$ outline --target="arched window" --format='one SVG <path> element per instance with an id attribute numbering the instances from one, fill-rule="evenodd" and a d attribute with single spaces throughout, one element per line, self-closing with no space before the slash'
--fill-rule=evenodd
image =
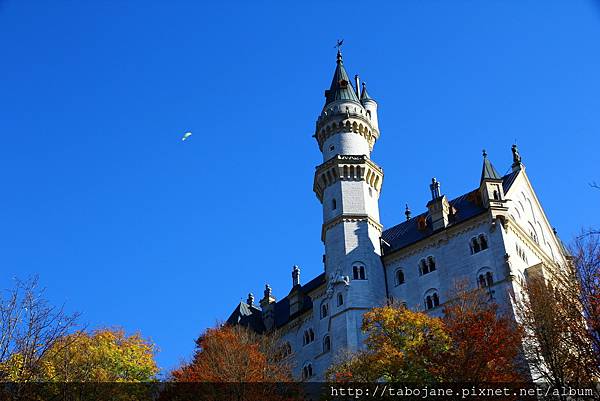
<path id="1" fill-rule="evenodd" d="M 496 200 L 500 200 L 500 198 L 498 190 L 494 190 L 493 193 L 493 199 Z"/>
<path id="2" fill-rule="evenodd" d="M 323 352 L 325 353 L 330 351 L 331 349 L 331 343 L 330 336 L 328 335 L 324 337 L 323 344 Z"/>
<path id="3" fill-rule="evenodd" d="M 302 379 L 305 380 L 309 379 L 313 376 L 313 372 L 312 365 L 309 363 L 308 363 L 304 365 L 302 372 Z"/>
<path id="4" fill-rule="evenodd" d="M 281 355 L 282 359 L 287 357 L 292 354 L 292 349 L 290 344 L 289 342 L 285 342 L 281 348 Z"/>
<path id="5" fill-rule="evenodd" d="M 419 265 L 419 269 L 420 275 L 423 275 L 429 273 L 429 268 L 425 259 L 421 259 Z"/>
<path id="6" fill-rule="evenodd" d="M 395 285 L 397 286 L 403 284 L 405 281 L 404 274 L 402 269 L 398 269 L 395 273 Z"/>
<path id="7" fill-rule="evenodd" d="M 337 203 L 336 199 L 332 199 L 332 210 L 336 210 L 337 207 Z"/>
<path id="8" fill-rule="evenodd" d="M 479 241 L 481 250 L 484 250 L 488 248 L 488 243 L 485 235 L 481 234 L 479 236 Z"/>
<path id="9" fill-rule="evenodd" d="M 435 271 L 436 269 L 435 257 L 430 256 L 426 259 L 428 260 L 429 272 Z"/>
<path id="10" fill-rule="evenodd" d="M 424 301 L 425 309 L 428 310 L 432 309 L 438 306 L 439 306 L 440 302 L 439 296 L 437 290 L 435 289 L 429 289 L 425 294 Z"/>
<path id="11" fill-rule="evenodd" d="M 325 301 L 323 301 L 321 305 L 321 313 L 320 315 L 321 319 L 326 318 L 328 315 L 328 303 Z"/>
<path id="12" fill-rule="evenodd" d="M 353 266 L 353 279 L 356 280 L 364 280 L 366 279 L 365 266 L 362 264 L 358 263 Z"/>
<path id="13" fill-rule="evenodd" d="M 439 298 L 437 292 L 434 292 L 432 296 L 433 302 L 434 307 L 440 306 L 439 305 Z"/>
<path id="14" fill-rule="evenodd" d="M 343 295 L 340 293 L 338 293 L 337 296 L 337 306 L 342 306 L 344 302 L 343 299 Z"/>
<path id="15" fill-rule="evenodd" d="M 494 282 L 493 279 L 493 275 L 492 273 L 488 271 L 485 276 L 486 286 L 488 287 L 492 286 Z"/>
<path id="16" fill-rule="evenodd" d="M 481 251 L 480 245 L 476 238 L 475 237 L 471 239 L 471 245 L 472 253 L 477 253 Z"/>
<path id="17" fill-rule="evenodd" d="M 315 336 L 312 328 L 310 328 L 304 331 L 303 340 L 303 345 L 306 345 L 314 341 Z"/>
<path id="18" fill-rule="evenodd" d="M 494 283 L 493 277 L 493 273 L 488 269 L 490 268 L 484 268 L 479 271 L 477 278 L 478 284 L 478 286 L 481 288 L 491 287 Z"/>

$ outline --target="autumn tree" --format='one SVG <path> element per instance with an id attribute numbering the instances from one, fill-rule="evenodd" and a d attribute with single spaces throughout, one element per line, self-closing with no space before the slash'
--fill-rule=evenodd
<path id="1" fill-rule="evenodd" d="M 235 326 L 226 325 L 207 329 L 196 341 L 196 350 L 191 362 L 182 366 L 171 373 L 173 380 L 177 382 L 228 382 L 232 383 L 265 382 L 281 382 L 291 380 L 291 374 L 289 358 L 276 335 L 260 335 L 243 326 Z"/>
<path id="2" fill-rule="evenodd" d="M 555 386 L 576 385 L 597 380 L 600 376 L 600 242 L 599 235 L 589 231 L 578 237 L 571 249 L 566 263 L 548 266 L 540 265 L 530 269 L 518 307 L 518 315 L 524 330 L 524 349 L 529 364 L 536 376 Z"/>
<path id="3" fill-rule="evenodd" d="M 442 319 L 446 330 L 451 339 L 452 345 L 450 351 L 443 355 L 439 355 L 436 365 L 440 371 L 440 375 L 445 381 L 454 382 L 515 382 L 524 380 L 522 361 L 520 357 L 520 348 L 522 336 L 522 330 L 517 326 L 515 321 L 498 310 L 498 305 L 490 301 L 490 295 L 482 289 L 468 290 L 464 283 L 458 283 L 451 301 L 444 306 Z"/>
<path id="4" fill-rule="evenodd" d="M 448 353 L 451 347 L 451 339 L 447 332 L 441 319 L 432 317 L 420 312 L 413 312 L 403 306 L 392 305 L 374 308 L 364 315 L 362 328 L 367 334 L 366 349 L 357 353 L 345 355 L 332 366 L 327 373 L 328 379 L 336 381 L 353 381 L 357 382 L 383 380 L 390 382 L 431 382 L 441 380 L 440 372 L 434 365 L 439 355 L 444 355 Z"/>
<path id="5" fill-rule="evenodd" d="M 282 382 L 292 382 L 290 349 L 282 343 L 277 333 L 259 334 L 243 326 L 221 325 L 215 328 L 208 328 L 196 341 L 196 349 L 192 361 L 171 372 L 171 377 L 175 384 L 171 389 L 163 394 L 163 398 L 171 400 L 193 399 L 214 400 L 240 400 L 249 401 L 269 399 L 276 400 L 288 400 L 288 388 L 278 386 Z"/>
<path id="6" fill-rule="evenodd" d="M 52 306 L 44 296 L 44 289 L 39 287 L 37 276 L 26 281 L 17 280 L 14 288 L 6 291 L 0 295 L 0 381 L 35 381 L 43 379 L 43 366 L 41 362 L 46 356 L 47 352 L 59 341 L 70 333 L 76 327 L 79 314 L 75 313 L 71 314 L 67 313 L 63 307 Z"/>
<path id="7" fill-rule="evenodd" d="M 150 341 L 139 334 L 127 335 L 123 329 L 106 328 L 96 330 L 90 333 L 86 332 L 78 332 L 58 339 L 46 353 L 42 359 L 43 372 L 42 378 L 47 381 L 60 382 L 129 382 L 146 382 L 154 380 L 159 370 L 155 361 L 156 346 Z"/>

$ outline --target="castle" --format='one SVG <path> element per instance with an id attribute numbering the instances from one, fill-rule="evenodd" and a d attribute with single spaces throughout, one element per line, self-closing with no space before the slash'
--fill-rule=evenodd
<path id="1" fill-rule="evenodd" d="M 430 184 L 431 196 L 425 212 L 415 216 L 406 208 L 406 221 L 384 230 L 380 222 L 378 201 L 384 178 L 383 170 L 369 157 L 380 135 L 376 101 L 370 96 L 364 83 L 361 90 L 357 75 L 353 86 L 344 67 L 342 55 L 338 49 L 336 67 L 330 88 L 325 91 L 325 104 L 317 120 L 314 137 L 323 156 L 323 163 L 316 167 L 313 190 L 322 205 L 323 221 L 321 238 L 325 247 L 324 272 L 304 284 L 300 278 L 300 269 L 294 265 L 292 273 L 292 289 L 278 302 L 267 284 L 258 307 L 252 294 L 236 307 L 226 322 L 248 326 L 260 333 L 278 329 L 295 362 L 294 373 L 300 380 L 321 381 L 337 353 L 343 350 L 355 350 L 362 347 L 365 335 L 361 330 L 362 315 L 372 307 L 383 305 L 390 300 L 439 316 L 443 305 L 453 291 L 457 280 L 466 281 L 473 287 L 484 287 L 503 310 L 515 313 L 515 300 L 528 273 L 543 266 L 565 266 L 566 251 L 549 222 L 533 189 L 516 146 L 512 147 L 513 158 L 512 171 L 501 177 L 484 151 L 482 171 L 477 188 L 450 201 L 443 193 L 435 177 Z"/>

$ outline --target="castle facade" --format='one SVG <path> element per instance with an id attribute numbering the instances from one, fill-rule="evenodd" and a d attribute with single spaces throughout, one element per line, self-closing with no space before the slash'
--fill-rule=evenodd
<path id="1" fill-rule="evenodd" d="M 439 182 L 434 178 L 430 184 L 431 196 L 424 212 L 415 216 L 406 208 L 406 220 L 385 230 L 379 220 L 379 198 L 384 179 L 383 169 L 369 157 L 380 135 L 376 102 L 356 77 L 352 83 L 344 67 L 342 53 L 338 50 L 336 67 L 330 88 L 325 91 L 325 104 L 317 120 L 314 137 L 323 156 L 323 163 L 316 167 L 313 190 L 322 206 L 323 220 L 321 237 L 325 248 L 323 273 L 305 282 L 301 280 L 299 267 L 293 266 L 291 291 L 278 301 L 267 284 L 258 305 L 251 294 L 235 308 L 227 323 L 245 325 L 259 332 L 279 330 L 295 362 L 295 375 L 301 380 L 322 381 L 336 354 L 344 350 L 357 350 L 363 346 L 365 335 L 361 330 L 362 316 L 368 310 L 393 300 L 410 308 L 439 316 L 459 280 L 474 288 L 485 288 L 493 300 L 510 313 L 515 313 L 515 300 L 528 273 L 543 266 L 566 266 L 566 251 L 549 222 L 528 177 L 516 145 L 512 147 L 513 160 L 512 169 L 507 175 L 500 175 L 484 152 L 481 174 L 473 190 L 454 199 L 448 199 L 443 193 Z"/>

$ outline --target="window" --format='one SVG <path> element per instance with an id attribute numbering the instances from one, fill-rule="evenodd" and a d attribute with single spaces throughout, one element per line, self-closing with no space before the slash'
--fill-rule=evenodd
<path id="1" fill-rule="evenodd" d="M 485 235 L 481 234 L 479 236 L 479 240 L 481 248 L 481 250 L 484 250 L 488 248 L 488 244 Z"/>
<path id="2" fill-rule="evenodd" d="M 329 335 L 328 335 L 324 337 L 323 344 L 323 353 L 329 352 L 331 349 L 331 341 Z"/>
<path id="3" fill-rule="evenodd" d="M 310 328 L 304 331 L 303 340 L 303 345 L 306 345 L 314 341 L 315 336 L 313 331 L 312 328 Z"/>
<path id="4" fill-rule="evenodd" d="M 436 264 L 434 256 L 430 256 L 426 259 L 424 258 L 420 260 L 419 265 L 419 269 L 420 275 L 424 275 L 436 270 Z"/>
<path id="5" fill-rule="evenodd" d="M 337 296 L 337 306 L 339 306 L 343 305 L 344 301 L 343 300 L 343 295 L 340 293 L 338 293 Z"/>
<path id="6" fill-rule="evenodd" d="M 478 286 L 481 288 L 491 287 L 494 283 L 493 276 L 493 274 L 488 267 L 481 269 L 478 273 L 477 278 Z"/>
<path id="7" fill-rule="evenodd" d="M 287 342 L 281 347 L 281 355 L 282 359 L 287 357 L 292 354 L 292 349 L 290 344 L 291 343 Z"/>
<path id="8" fill-rule="evenodd" d="M 353 279 L 356 280 L 364 280 L 366 279 L 365 270 L 365 266 L 361 264 L 355 264 L 353 267 Z"/>
<path id="9" fill-rule="evenodd" d="M 309 363 L 308 363 L 304 365 L 302 372 L 302 376 L 303 380 L 306 380 L 312 377 L 313 376 L 313 372 L 312 365 Z"/>
<path id="10" fill-rule="evenodd" d="M 470 242 L 470 246 L 471 254 L 474 254 L 484 250 L 488 248 L 488 244 L 486 236 L 484 234 L 481 234 L 477 237 L 475 237 L 471 238 Z"/>
<path id="11" fill-rule="evenodd" d="M 436 270 L 436 268 L 435 259 L 431 256 L 429 256 L 428 259 L 428 263 L 430 272 Z"/>
<path id="12" fill-rule="evenodd" d="M 336 199 L 332 199 L 332 210 L 336 210 L 337 207 L 337 203 Z"/>
<path id="13" fill-rule="evenodd" d="M 395 273 L 395 285 L 397 286 L 403 284 L 405 281 L 404 274 L 402 269 L 398 269 Z"/>
<path id="14" fill-rule="evenodd" d="M 321 305 L 321 316 L 320 314 L 321 319 L 326 318 L 328 315 L 328 304 L 324 301 Z"/>
<path id="15" fill-rule="evenodd" d="M 334 145 L 330 145 L 329 150 L 332 151 L 335 149 Z"/>
<path id="16" fill-rule="evenodd" d="M 439 296 L 436 289 L 431 289 L 425 294 L 424 303 L 425 309 L 428 310 L 432 309 L 436 307 L 440 304 Z"/>

